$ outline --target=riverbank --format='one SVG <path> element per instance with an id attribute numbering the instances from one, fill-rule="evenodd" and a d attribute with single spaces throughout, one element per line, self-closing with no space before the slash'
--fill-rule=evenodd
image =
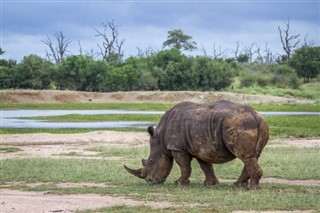
<path id="1" fill-rule="evenodd" d="M 270 104 L 274 103 L 283 104 L 293 103 L 300 104 L 316 104 L 314 100 L 295 98 L 289 95 L 286 95 L 282 97 L 267 95 L 258 95 L 242 94 L 227 92 L 206 92 L 184 91 L 144 91 L 122 92 L 101 93 L 95 92 L 66 91 L 50 90 L 1 90 L 0 102 L 3 103 L 21 104 L 52 103 L 176 103 L 184 101 L 190 101 L 198 103 L 208 103 L 223 99 L 238 103 L 249 104 Z"/>

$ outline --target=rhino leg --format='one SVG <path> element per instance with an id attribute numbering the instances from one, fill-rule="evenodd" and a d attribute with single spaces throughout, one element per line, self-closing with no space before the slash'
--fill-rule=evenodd
<path id="1" fill-rule="evenodd" d="M 237 181 L 234 183 L 236 186 L 247 187 L 248 185 L 248 181 L 250 177 L 247 171 L 245 166 L 244 166 L 241 174 Z"/>
<path id="2" fill-rule="evenodd" d="M 261 168 L 258 163 L 258 159 L 254 157 L 247 159 L 244 161 L 246 170 L 250 177 L 250 181 L 247 187 L 249 189 L 260 189 L 259 182 L 262 176 L 263 172 Z"/>
<path id="3" fill-rule="evenodd" d="M 173 157 L 179 166 L 180 168 L 181 174 L 180 178 L 175 181 L 176 184 L 183 185 L 187 185 L 190 183 L 189 178 L 191 174 L 192 168 L 191 170 L 191 165 L 192 157 L 189 155 L 185 153 L 173 151 L 172 154 Z"/>
<path id="4" fill-rule="evenodd" d="M 219 182 L 216 176 L 215 176 L 213 168 L 212 163 L 208 163 L 204 161 L 200 160 L 202 159 L 197 159 L 198 163 L 199 163 L 201 168 L 205 175 L 204 185 L 214 185 L 219 183 Z"/>

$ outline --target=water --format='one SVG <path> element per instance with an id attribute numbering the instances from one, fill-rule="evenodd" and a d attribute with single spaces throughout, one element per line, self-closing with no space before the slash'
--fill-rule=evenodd
<path id="1" fill-rule="evenodd" d="M 48 116 L 55 116 L 73 114 L 91 115 L 102 114 L 162 114 L 165 112 L 159 111 L 139 111 L 117 110 L 0 110 L 1 121 L 0 122 L 1 128 L 57 128 L 55 129 L 64 128 L 91 128 L 95 129 L 110 128 L 145 128 L 151 125 L 157 125 L 151 122 L 131 121 L 122 121 L 90 122 L 54 122 L 42 120 L 38 120 L 26 119 L 20 117 Z M 320 116 L 320 112 L 260 112 L 261 115 L 266 116 L 286 116 L 299 115 Z"/>

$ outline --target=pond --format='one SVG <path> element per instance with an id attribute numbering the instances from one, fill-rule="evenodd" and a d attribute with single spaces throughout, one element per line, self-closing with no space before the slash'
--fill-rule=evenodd
<path id="1" fill-rule="evenodd" d="M 87 128 L 91 129 L 116 128 L 145 128 L 151 125 L 156 125 L 156 123 L 139 121 L 126 121 L 86 122 L 56 122 L 41 120 L 24 119 L 20 117 L 48 116 L 55 116 L 73 114 L 89 115 L 112 114 L 164 114 L 164 111 L 141 111 L 119 110 L 0 110 L 1 121 L 0 122 L 1 128 L 57 128 L 55 129 L 64 128 Z M 316 116 L 320 116 L 320 112 L 258 112 L 264 116 L 286 116 L 299 115 L 303 116 L 307 115 Z"/>

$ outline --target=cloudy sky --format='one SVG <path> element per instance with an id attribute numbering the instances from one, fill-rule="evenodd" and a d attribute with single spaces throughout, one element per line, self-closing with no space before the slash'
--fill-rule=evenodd
<path id="1" fill-rule="evenodd" d="M 155 1 L 149 0 L 103 1 L 49 0 L 1 0 L 1 48 L 6 52 L 2 58 L 20 60 L 26 55 L 33 54 L 45 57 L 47 46 L 41 42 L 48 36 L 54 41 L 54 33 L 61 31 L 71 42 L 69 48 L 70 54 L 79 54 L 79 40 L 84 51 L 98 51 L 97 43 L 102 43 L 96 35 L 95 29 L 103 30 L 102 24 L 113 20 L 118 27 L 120 39 L 126 39 L 123 47 L 126 56 L 137 55 L 137 47 L 143 50 L 151 47 L 155 50 L 161 50 L 162 44 L 167 39 L 167 31 L 175 29 L 182 29 L 186 34 L 191 35 L 200 49 L 192 54 L 202 54 L 201 47 L 204 47 L 209 55 L 213 55 L 214 45 L 216 50 L 235 49 L 238 41 L 241 50 L 255 41 L 263 50 L 267 42 L 269 48 L 275 53 L 283 53 L 279 36 L 278 26 L 284 29 L 289 18 L 291 35 L 301 33 L 301 45 L 304 38 L 308 33 L 308 41 L 316 45 L 320 45 L 320 0 L 311 1 L 307 0 L 234 0 L 230 1 L 200 0 L 159 0 Z"/>

